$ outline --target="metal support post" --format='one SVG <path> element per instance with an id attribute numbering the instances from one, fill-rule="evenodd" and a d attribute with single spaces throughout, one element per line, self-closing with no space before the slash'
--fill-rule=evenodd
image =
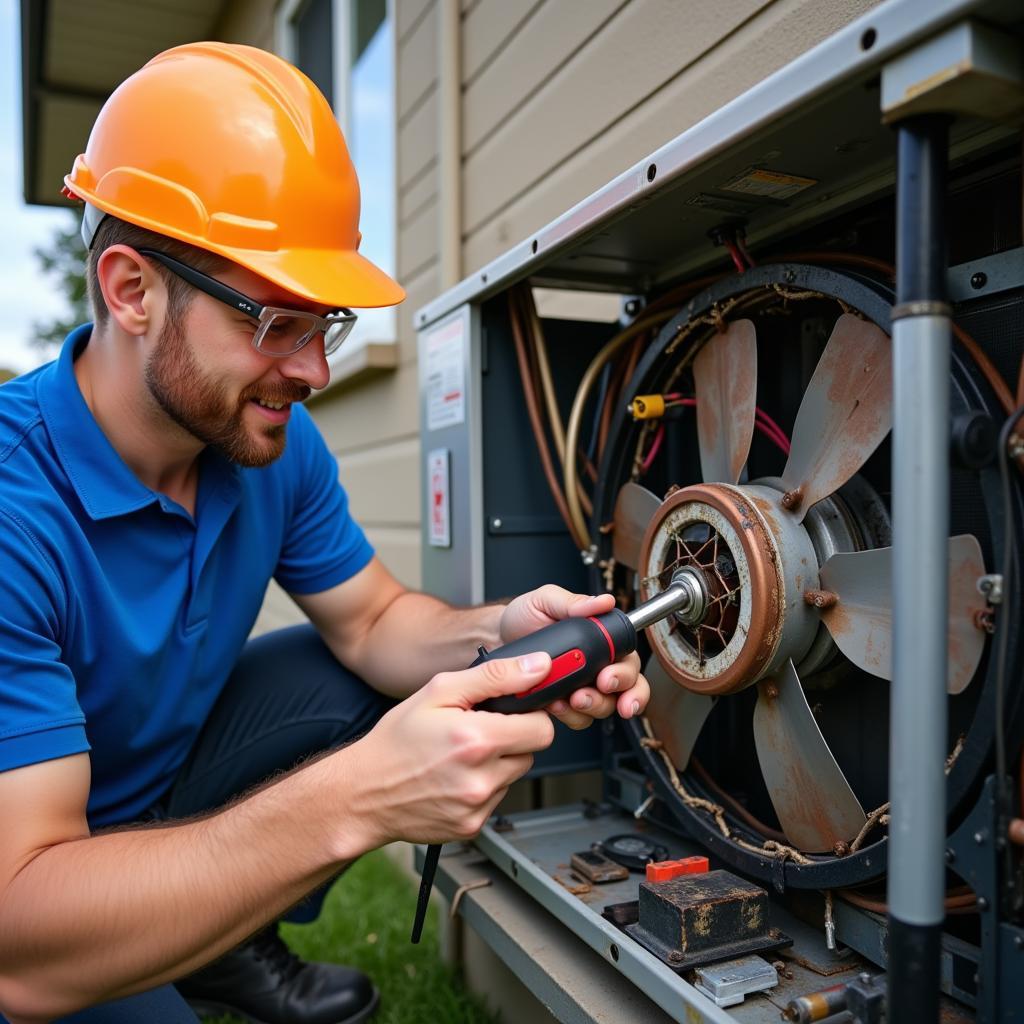
<path id="1" fill-rule="evenodd" d="M 910 118 L 898 125 L 897 214 L 897 276 L 892 338 L 894 370 L 892 487 L 893 499 L 893 678 L 891 694 L 890 789 L 892 803 L 888 884 L 889 930 L 888 1019 L 906 1024 L 939 1020 L 940 938 L 943 919 L 946 804 L 944 764 L 947 751 L 947 661 L 949 477 L 949 383 L 951 311 L 945 300 L 946 261 L 944 219 L 948 126 L 946 117 L 930 115 Z"/>

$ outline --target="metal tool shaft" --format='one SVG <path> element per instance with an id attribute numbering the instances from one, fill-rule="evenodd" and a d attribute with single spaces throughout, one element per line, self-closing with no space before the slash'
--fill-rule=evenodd
<path id="1" fill-rule="evenodd" d="M 706 607 L 705 588 L 699 571 L 691 568 L 684 568 L 676 573 L 667 588 L 626 614 L 635 629 L 639 631 L 672 614 L 678 614 L 686 622 L 691 624 L 700 620 Z"/>

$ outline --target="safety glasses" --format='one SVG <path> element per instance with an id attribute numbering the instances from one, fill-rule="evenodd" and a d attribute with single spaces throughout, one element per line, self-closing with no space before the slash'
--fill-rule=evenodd
<path id="1" fill-rule="evenodd" d="M 265 355 L 276 357 L 288 356 L 300 350 L 319 333 L 323 333 L 325 354 L 329 355 L 336 351 L 350 333 L 357 319 L 357 315 L 345 308 L 324 317 L 305 311 L 262 305 L 227 285 L 164 253 L 150 249 L 138 249 L 139 253 L 158 262 L 177 276 L 195 288 L 256 320 L 257 326 L 252 339 L 252 346 Z"/>

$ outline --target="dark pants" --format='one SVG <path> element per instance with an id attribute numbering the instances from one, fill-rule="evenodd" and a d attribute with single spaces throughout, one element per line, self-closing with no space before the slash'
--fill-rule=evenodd
<path id="1" fill-rule="evenodd" d="M 175 819 L 214 809 L 272 775 L 291 768 L 310 755 L 354 740 L 369 730 L 392 703 L 338 664 L 311 626 L 303 625 L 274 632 L 249 642 L 173 786 L 151 815 L 158 819 Z M 62 1019 L 66 1024 L 176 1024 L 196 1021 L 195 1015 L 170 984 L 159 989 L 83 1011 Z M 320 890 L 288 914 L 288 920 L 304 923 L 317 917 L 325 890 Z"/>

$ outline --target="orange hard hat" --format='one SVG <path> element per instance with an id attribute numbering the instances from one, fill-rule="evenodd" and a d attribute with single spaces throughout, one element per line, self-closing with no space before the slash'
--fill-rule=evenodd
<path id="1" fill-rule="evenodd" d="M 226 257 L 297 295 L 328 306 L 377 307 L 396 304 L 404 298 L 403 288 L 358 252 L 359 186 L 346 144 L 328 103 L 309 77 L 276 55 L 245 45 L 203 42 L 175 47 L 156 56 L 115 90 L 96 119 L 84 154 L 79 155 L 65 181 L 65 193 L 106 214 Z"/>

